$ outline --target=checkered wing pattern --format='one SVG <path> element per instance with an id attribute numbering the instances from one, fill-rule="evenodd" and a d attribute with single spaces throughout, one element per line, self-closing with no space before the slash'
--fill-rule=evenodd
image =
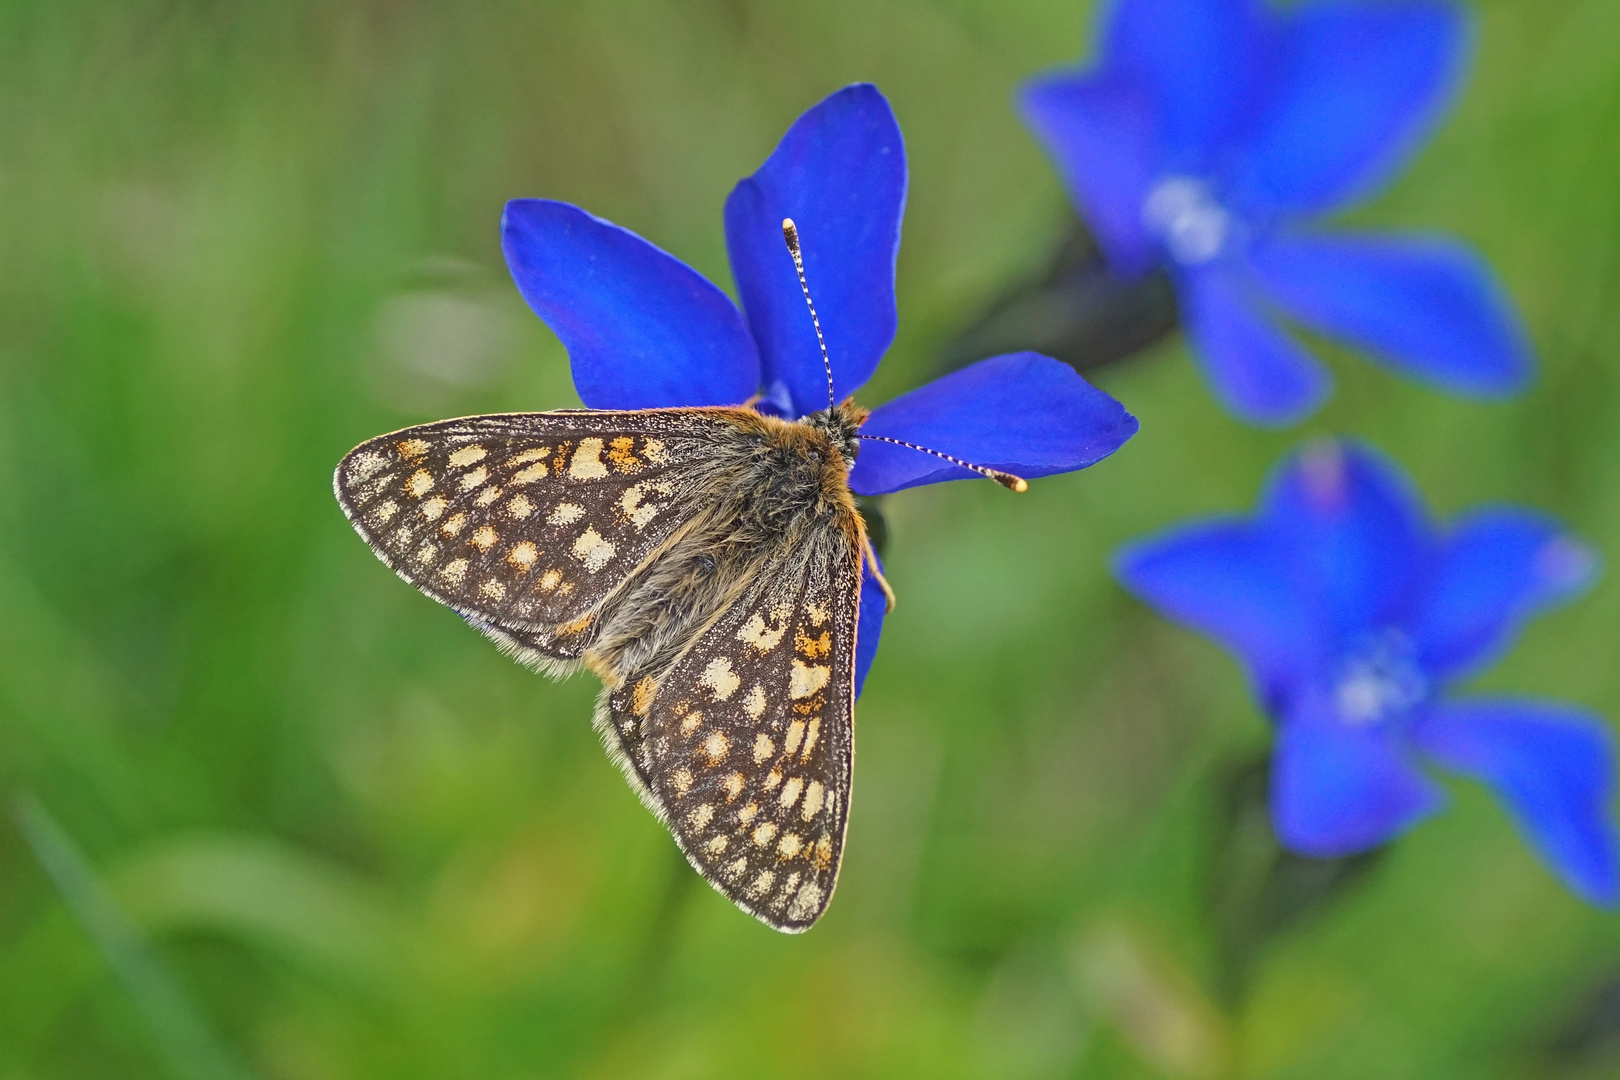
<path id="1" fill-rule="evenodd" d="M 379 558 L 409 583 L 485 629 L 498 628 L 549 655 L 573 659 L 594 611 L 690 517 L 718 436 L 729 426 L 723 410 L 651 410 L 632 412 L 582 411 L 482 416 L 422 425 L 370 440 L 349 453 L 338 466 L 333 484 L 344 513 Z"/>
<path id="2" fill-rule="evenodd" d="M 755 586 L 708 628 L 665 675 L 634 675 L 609 696 L 606 723 L 651 805 L 662 814 L 692 865 L 724 895 L 775 929 L 798 933 L 815 922 L 831 898 L 839 869 L 848 811 L 852 763 L 855 641 L 860 593 L 859 555 L 848 531 L 831 523 L 795 550 L 783 550 L 762 571 Z"/>

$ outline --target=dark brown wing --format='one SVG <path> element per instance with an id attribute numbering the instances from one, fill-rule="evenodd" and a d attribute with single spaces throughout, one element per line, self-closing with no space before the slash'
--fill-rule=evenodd
<path id="1" fill-rule="evenodd" d="M 576 658 L 593 611 L 691 517 L 712 465 L 714 448 L 734 426 L 726 410 L 657 410 L 610 412 L 579 411 L 471 417 L 414 427 L 370 440 L 349 453 L 335 470 L 334 489 L 345 514 L 373 551 L 403 579 L 495 636 L 558 658 Z"/>
<path id="2" fill-rule="evenodd" d="M 860 589 L 859 552 L 848 530 L 834 522 L 799 537 L 768 560 L 754 586 L 695 641 L 666 674 L 635 674 L 604 699 L 597 721 L 651 807 L 665 820 L 691 863 L 716 889 L 768 925 L 785 932 L 802 932 L 817 920 L 830 900 L 839 869 L 849 806 L 853 745 L 854 658 Z"/>

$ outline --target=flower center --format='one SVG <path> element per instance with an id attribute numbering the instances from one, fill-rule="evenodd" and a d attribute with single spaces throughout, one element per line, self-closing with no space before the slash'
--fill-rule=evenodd
<path id="1" fill-rule="evenodd" d="M 1185 265 L 1206 263 L 1221 253 L 1232 232 L 1232 217 L 1219 203 L 1205 183 L 1191 177 L 1173 176 L 1162 179 L 1153 186 L 1143 203 L 1142 218 L 1146 227 L 1163 241 L 1172 258 Z"/>
<path id="2" fill-rule="evenodd" d="M 1414 649 L 1404 634 L 1391 630 L 1378 635 L 1362 648 L 1352 652 L 1339 669 L 1332 691 L 1333 702 L 1339 717 L 1348 724 L 1359 726 L 1376 724 L 1397 718 L 1425 699 L 1431 691 L 1428 680 L 1418 665 Z"/>

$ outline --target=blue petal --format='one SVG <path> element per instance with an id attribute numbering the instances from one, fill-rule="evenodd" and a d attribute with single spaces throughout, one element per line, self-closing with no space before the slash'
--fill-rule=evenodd
<path id="1" fill-rule="evenodd" d="M 1018 106 L 1025 123 L 1040 140 L 1053 161 L 1075 205 L 1090 226 L 1116 273 L 1135 276 L 1152 268 L 1158 260 L 1158 242 L 1144 226 L 1143 203 L 1151 183 L 1156 179 L 1163 164 L 1155 133 L 1157 119 L 1147 94 L 1117 79 L 1082 77 L 1066 72 L 1039 77 L 1024 84 L 1018 95 Z"/>
<path id="2" fill-rule="evenodd" d="M 1316 669 L 1325 644 L 1314 621 L 1314 612 L 1291 585 L 1276 554 L 1253 523 L 1248 521 L 1215 521 L 1178 527 L 1121 548 L 1114 556 L 1114 575 L 1131 591 L 1165 615 L 1217 640 L 1247 663 L 1258 691 L 1269 711 L 1275 711 L 1288 698 L 1298 681 Z"/>
<path id="3" fill-rule="evenodd" d="M 1167 168 L 1195 174 L 1208 171 L 1220 146 L 1244 116 L 1256 76 L 1264 67 L 1268 12 L 1253 0 L 1122 0 L 1114 8 L 1107 25 L 1103 45 L 1103 63 L 1109 74 L 1144 90 L 1153 103 L 1161 141 L 1167 152 Z"/>
<path id="4" fill-rule="evenodd" d="M 1466 248 L 1451 241 L 1383 238 L 1293 237 L 1269 242 L 1251 253 L 1251 265 L 1272 296 L 1288 313 L 1313 329 L 1345 338 L 1370 350 L 1395 369 L 1461 394 L 1500 396 L 1522 391 L 1530 379 L 1532 364 L 1530 344 L 1511 303 L 1483 261 Z"/>
<path id="5" fill-rule="evenodd" d="M 1532 845 L 1574 892 L 1591 902 L 1608 906 L 1620 901 L 1620 858 L 1611 807 L 1614 784 L 1612 740 L 1603 721 L 1572 708 L 1544 702 L 1504 700 L 1469 700 L 1444 705 L 1414 730 L 1416 744 L 1444 765 L 1485 782 L 1497 792 Z"/>
<path id="6" fill-rule="evenodd" d="M 863 561 L 862 579 L 855 660 L 855 694 L 859 697 L 878 648 L 887 607 L 887 598 L 872 571 Z"/>
<path id="7" fill-rule="evenodd" d="M 990 358 L 945 376 L 874 410 L 861 434 L 899 439 L 945 453 L 968 462 L 1031 478 L 1084 468 L 1111 454 L 1137 431 L 1137 422 L 1115 399 L 1091 386 L 1069 366 L 1048 357 L 1026 352 Z M 849 484 L 861 495 L 875 495 L 946 480 L 975 478 L 978 474 L 919 451 L 864 439 Z"/>
<path id="8" fill-rule="evenodd" d="M 1441 113 L 1459 79 L 1466 53 L 1465 27 L 1460 10 L 1452 4 L 1414 0 L 1327 0 L 1299 5 L 1286 19 L 1277 44 L 1270 106 L 1259 119 L 1233 179 L 1256 206 L 1307 212 L 1328 208 L 1383 183 L 1407 157 Z"/>
<path id="9" fill-rule="evenodd" d="M 1332 718 L 1330 710 L 1309 708 L 1285 721 L 1279 731 L 1273 762 L 1271 801 L 1274 826 L 1281 844 L 1295 852 L 1314 857 L 1339 857 L 1370 849 L 1391 839 L 1441 808 L 1444 793 L 1414 766 L 1396 730 L 1386 727 L 1354 727 Z"/>
<path id="10" fill-rule="evenodd" d="M 1292 587 L 1314 604 L 1320 624 L 1329 630 L 1341 647 L 1355 647 L 1365 636 L 1402 623 L 1428 576 L 1436 546 L 1423 504 L 1407 479 L 1394 464 L 1364 446 L 1350 441 L 1328 441 L 1310 445 L 1279 468 L 1268 487 L 1262 511 L 1265 529 L 1284 556 Z"/>
<path id="11" fill-rule="evenodd" d="M 1258 425 L 1281 426 L 1296 423 L 1317 410 L 1329 395 L 1332 384 L 1326 369 L 1296 342 L 1256 312 L 1247 285 L 1238 272 L 1226 267 L 1211 267 L 1182 275 L 1181 301 L 1183 321 L 1197 357 L 1223 406 L 1239 418 Z"/>
<path id="12" fill-rule="evenodd" d="M 816 335 L 783 238 L 782 219 L 791 217 L 799 230 L 807 279 L 829 350 L 838 400 L 854 392 L 871 376 L 896 331 L 895 268 L 907 183 L 906 160 L 900 130 L 885 98 L 872 85 L 856 84 L 833 94 L 797 119 L 762 168 L 734 188 L 725 207 L 726 238 L 734 276 L 759 352 L 766 386 L 779 380 L 787 387 L 798 415 L 827 408 L 827 381 Z"/>
<path id="13" fill-rule="evenodd" d="M 1596 577 L 1600 561 L 1594 551 L 1568 535 L 1556 521 L 1543 515 L 1518 508 L 1504 507 L 1481 510 L 1458 522 L 1444 540 L 1432 582 L 1411 623 L 1411 633 L 1426 670 L 1439 677 L 1457 677 L 1481 666 L 1509 644 L 1522 622 L 1542 607 L 1567 600 L 1585 591 Z"/>
<path id="14" fill-rule="evenodd" d="M 512 276 L 524 298 L 567 347 L 577 392 L 588 407 L 621 409 L 739 404 L 751 396 L 760 382 L 756 349 L 739 312 L 724 293 L 691 268 L 632 233 L 564 202 L 525 199 L 508 201 L 502 220 L 502 245 Z"/>

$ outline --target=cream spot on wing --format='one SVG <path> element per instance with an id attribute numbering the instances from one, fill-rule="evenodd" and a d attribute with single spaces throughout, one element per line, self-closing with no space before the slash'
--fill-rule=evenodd
<path id="1" fill-rule="evenodd" d="M 678 768 L 671 775 L 671 782 L 678 795 L 684 796 L 690 789 L 693 783 L 693 775 L 687 768 Z"/>
<path id="2" fill-rule="evenodd" d="M 545 459 L 551 452 L 551 448 L 547 447 L 527 449 L 513 456 L 509 463 L 513 465 L 519 465 Z"/>
<path id="3" fill-rule="evenodd" d="M 767 870 L 760 873 L 748 887 L 746 895 L 751 899 L 757 900 L 767 894 L 775 880 L 774 872 Z"/>
<path id="4" fill-rule="evenodd" d="M 419 512 L 429 522 L 436 521 L 448 507 L 448 502 L 443 496 L 435 496 L 420 503 Z"/>
<path id="5" fill-rule="evenodd" d="M 430 449 L 428 444 L 420 439 L 411 439 L 398 442 L 395 448 L 399 455 L 409 461 L 414 461 L 427 455 Z"/>
<path id="6" fill-rule="evenodd" d="M 734 860 L 725 867 L 723 872 L 729 881 L 734 881 L 740 877 L 746 870 L 748 861 L 744 858 L 739 858 Z"/>
<path id="7" fill-rule="evenodd" d="M 711 857 L 715 857 L 723 853 L 729 844 L 729 838 L 722 834 L 715 836 L 708 841 L 706 845 L 707 852 Z"/>
<path id="8" fill-rule="evenodd" d="M 431 564 L 437 556 L 437 546 L 431 543 L 424 545 L 418 552 L 416 558 L 418 563 L 424 566 Z"/>
<path id="9" fill-rule="evenodd" d="M 724 733 L 717 731 L 712 731 L 702 744 L 701 750 L 710 765 L 717 765 L 725 760 L 729 753 L 729 740 Z"/>
<path id="10" fill-rule="evenodd" d="M 738 639 L 750 645 L 761 654 L 768 653 L 779 644 L 786 631 L 786 624 L 773 628 L 768 626 L 762 616 L 756 613 L 750 617 L 736 635 Z"/>
<path id="11" fill-rule="evenodd" d="M 608 475 L 608 469 L 599 458 L 603 449 L 603 442 L 600 438 L 590 437 L 581 440 L 569 465 L 569 474 L 571 478 L 581 480 L 599 479 Z"/>
<path id="12" fill-rule="evenodd" d="M 817 719 L 811 719 L 808 724 L 806 736 L 800 759 L 807 761 L 818 738 L 821 721 Z"/>
<path id="13" fill-rule="evenodd" d="M 821 809 L 823 804 L 824 790 L 823 786 L 820 782 L 812 780 L 806 788 L 801 814 L 802 819 L 807 822 L 813 819 Z"/>
<path id="14" fill-rule="evenodd" d="M 571 524 L 584 516 L 585 512 L 584 508 L 577 504 L 563 503 L 556 506 L 548 517 L 548 524 L 555 525 L 566 525 Z"/>
<path id="15" fill-rule="evenodd" d="M 801 921 L 809 918 L 819 909 L 823 896 L 822 890 L 815 882 L 811 881 L 802 885 L 787 912 L 788 918 L 794 921 Z"/>
<path id="16" fill-rule="evenodd" d="M 483 484 L 488 478 L 488 470 L 481 466 L 463 475 L 460 480 L 460 485 L 463 491 L 469 491 Z"/>
<path id="17" fill-rule="evenodd" d="M 771 822 L 767 821 L 762 823 L 753 830 L 752 837 L 753 841 L 757 846 L 764 847 L 768 846 L 774 838 L 778 830 L 778 826 Z"/>
<path id="18" fill-rule="evenodd" d="M 466 514 L 458 512 L 449 517 L 440 528 L 441 533 L 447 537 L 453 537 L 459 533 L 466 523 Z"/>
<path id="19" fill-rule="evenodd" d="M 669 460 L 669 455 L 663 443 L 659 440 L 649 438 L 644 440 L 642 453 L 647 460 L 658 465 L 666 464 Z"/>
<path id="20" fill-rule="evenodd" d="M 738 813 L 738 817 L 739 821 L 746 825 L 751 822 L 758 813 L 759 808 L 756 803 L 751 803 L 744 806 Z"/>
<path id="21" fill-rule="evenodd" d="M 699 682 L 709 688 L 716 702 L 728 700 L 740 686 L 741 680 L 733 671 L 731 661 L 723 656 L 710 661 L 700 677 Z"/>
<path id="22" fill-rule="evenodd" d="M 801 793 L 803 786 L 803 780 L 798 777 L 790 777 L 783 788 L 779 800 L 782 807 L 786 809 L 791 809 Z"/>
<path id="23" fill-rule="evenodd" d="M 474 501 L 475 505 L 481 507 L 486 507 L 498 499 L 502 493 L 499 485 L 492 485 L 479 492 Z"/>
<path id="24" fill-rule="evenodd" d="M 796 658 L 792 662 L 789 692 L 791 698 L 798 699 L 807 697 L 826 686 L 830 678 L 831 670 L 827 665 L 806 665 Z"/>
<path id="25" fill-rule="evenodd" d="M 723 787 L 728 801 L 732 801 L 739 796 L 746 784 L 741 772 L 733 772 L 726 777 L 723 783 Z"/>
<path id="26" fill-rule="evenodd" d="M 529 499 L 523 494 L 518 494 L 509 501 L 506 507 L 507 514 L 516 519 L 525 519 L 533 512 L 533 506 Z"/>
<path id="27" fill-rule="evenodd" d="M 803 841 L 797 834 L 789 832 L 783 835 L 778 844 L 778 852 L 784 859 L 791 859 L 797 856 L 803 848 Z"/>
<path id="28" fill-rule="evenodd" d="M 419 469 L 406 481 L 405 488 L 408 494 L 415 498 L 419 498 L 433 488 L 434 480 L 430 472 L 425 469 Z"/>
<path id="29" fill-rule="evenodd" d="M 371 518 L 375 523 L 384 524 L 392 520 L 398 511 L 398 504 L 391 499 L 378 506 L 371 514 Z"/>
<path id="30" fill-rule="evenodd" d="M 368 451 L 357 455 L 351 459 L 346 472 L 347 482 L 351 485 L 355 485 L 371 477 L 387 464 L 385 457 L 373 451 Z"/>
<path id="31" fill-rule="evenodd" d="M 510 564 L 521 572 L 525 572 L 532 567 L 538 557 L 538 549 L 531 541 L 521 541 L 512 547 L 508 553 L 507 559 Z"/>
<path id="32" fill-rule="evenodd" d="M 687 819 L 690 827 L 695 830 L 703 830 L 712 821 L 714 813 L 713 805 L 704 803 L 695 808 L 689 815 Z"/>
<path id="33" fill-rule="evenodd" d="M 804 722 L 795 720 L 789 724 L 785 740 L 785 753 L 789 756 L 793 755 L 798 749 L 803 738 L 805 726 Z"/>
<path id="34" fill-rule="evenodd" d="M 440 576 L 448 582 L 454 585 L 459 585 L 465 574 L 469 564 L 466 559 L 458 558 L 445 565 L 439 572 Z"/>
<path id="35" fill-rule="evenodd" d="M 813 626 L 820 626 L 826 622 L 829 614 L 828 610 L 824 605 L 817 603 L 807 603 L 803 608 Z"/>
<path id="36" fill-rule="evenodd" d="M 589 527 L 573 544 L 572 550 L 574 555 L 583 565 L 588 572 L 595 573 L 604 568 L 613 558 L 616 553 L 616 546 L 599 535 L 593 527 Z"/>
<path id="37" fill-rule="evenodd" d="M 486 552 L 498 541 L 498 535 L 495 529 L 486 524 L 476 529 L 469 539 L 469 543 L 482 552 Z"/>
<path id="38" fill-rule="evenodd" d="M 483 446 L 475 444 L 460 448 L 450 454 L 448 460 L 453 467 L 460 468 L 475 464 L 487 456 L 487 451 Z"/>
<path id="39" fill-rule="evenodd" d="M 681 719 L 680 731 L 683 736 L 688 737 L 695 733 L 702 723 L 703 715 L 700 711 L 691 710 Z"/>
<path id="40" fill-rule="evenodd" d="M 541 461 L 524 468 L 511 477 L 511 483 L 515 485 L 522 485 L 537 481 L 545 477 L 548 473 L 548 466 Z"/>
<path id="41" fill-rule="evenodd" d="M 743 708 L 747 716 L 755 722 L 759 721 L 765 710 L 767 702 L 765 694 L 761 685 L 756 683 L 748 692 L 742 702 Z"/>
<path id="42" fill-rule="evenodd" d="M 767 775 L 764 785 L 765 791 L 773 791 L 782 781 L 782 774 L 781 769 L 777 768 L 771 770 Z"/>
<path id="43" fill-rule="evenodd" d="M 774 754 L 775 748 L 773 741 L 765 733 L 759 733 L 756 737 L 753 749 L 753 758 L 756 763 L 762 763 Z"/>
<path id="44" fill-rule="evenodd" d="M 837 791 L 828 791 L 826 795 L 825 802 L 830 815 L 836 816 L 838 803 L 839 800 Z"/>
<path id="45" fill-rule="evenodd" d="M 480 593 L 485 597 L 492 600 L 500 600 L 504 598 L 506 591 L 505 586 L 500 582 L 492 579 L 485 582 L 480 586 Z"/>
<path id="46" fill-rule="evenodd" d="M 562 580 L 561 574 L 555 569 L 549 569 L 543 574 L 538 583 L 538 587 L 541 591 L 548 592 L 555 590 Z"/>

